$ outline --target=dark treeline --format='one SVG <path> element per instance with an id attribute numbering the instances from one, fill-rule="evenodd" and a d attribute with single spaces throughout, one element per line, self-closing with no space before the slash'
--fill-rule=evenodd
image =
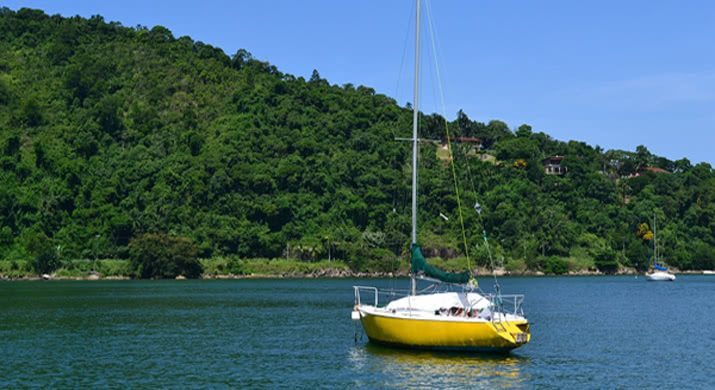
<path id="1" fill-rule="evenodd" d="M 308 261 L 329 258 L 341 259 L 357 270 L 391 270 L 407 249 L 410 219 L 409 144 L 394 141 L 394 136 L 410 134 L 411 110 L 365 86 L 331 85 L 315 71 L 309 80 L 283 73 L 241 50 L 229 57 L 219 49 L 187 37 L 175 38 L 167 28 L 128 28 L 96 16 L 89 19 L 49 16 L 38 10 L 0 10 L 0 260 L 32 258 L 33 247 L 53 248 L 57 259 L 130 258 L 130 242 L 148 234 L 164 234 L 195 242 L 199 256 L 286 257 Z M 470 251 L 478 264 L 487 265 L 481 225 L 487 230 L 495 257 L 510 267 L 559 273 L 574 267 L 646 267 L 651 255 L 653 214 L 657 214 L 659 247 L 666 262 L 682 269 L 715 268 L 715 175 L 709 164 L 666 160 L 639 146 L 636 152 L 606 151 L 578 142 L 560 142 L 523 125 L 512 131 L 501 121 L 475 122 L 461 112 L 449 127 L 454 136 L 480 137 L 484 151 L 475 152 L 467 142 L 454 146 Z M 429 253 L 446 257 L 464 255 L 451 173 L 438 145 L 422 144 L 420 176 L 420 238 Z M 423 115 L 421 122 L 424 138 L 444 138 L 445 120 L 438 115 Z M 555 155 L 563 156 L 564 175 L 545 175 L 543 159 Z M 477 200 L 483 207 L 482 219 L 471 207 Z"/>

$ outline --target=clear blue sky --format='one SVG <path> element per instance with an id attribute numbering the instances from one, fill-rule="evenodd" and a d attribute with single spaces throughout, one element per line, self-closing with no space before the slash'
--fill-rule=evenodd
<path id="1" fill-rule="evenodd" d="M 461 107 L 473 120 L 502 119 L 513 129 L 524 122 L 561 140 L 580 140 L 609 149 L 633 150 L 642 143 L 654 153 L 673 159 L 687 157 L 694 163 L 704 161 L 715 164 L 715 1 L 602 0 L 598 1 L 523 1 L 431 0 L 432 17 L 438 38 L 447 115 L 452 118 Z M 89 1 L 11 0 L 2 4 L 14 10 L 24 7 L 39 8 L 50 14 L 91 16 L 99 13 L 109 21 L 118 21 L 127 26 L 167 26 L 177 37 L 187 35 L 223 49 L 229 56 L 242 47 L 287 73 L 308 78 L 315 67 L 330 83 L 364 85 L 396 98 L 401 104 L 411 100 L 412 44 L 408 44 L 404 60 L 406 35 L 412 28 L 413 0 L 305 0 L 203 1 L 157 0 Z M 441 112 L 428 67 L 424 79 L 424 110 Z"/>

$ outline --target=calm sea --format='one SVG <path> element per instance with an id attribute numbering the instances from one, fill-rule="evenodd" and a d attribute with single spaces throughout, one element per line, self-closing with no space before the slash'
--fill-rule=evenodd
<path id="1" fill-rule="evenodd" d="M 0 282 L 0 388 L 27 387 L 76 388 L 80 387 L 265 388 L 474 388 L 499 387 L 522 388 L 715 388 L 715 276 L 679 276 L 675 283 L 646 282 L 643 278 L 625 277 L 552 277 L 499 279 L 505 293 L 526 293 L 525 311 L 532 324 L 533 339 L 529 345 L 504 356 L 405 351 L 372 346 L 349 316 L 353 305 L 352 284 L 407 288 L 406 280 L 306 280 Z M 493 284 L 486 278 L 480 281 L 484 288 Z"/>

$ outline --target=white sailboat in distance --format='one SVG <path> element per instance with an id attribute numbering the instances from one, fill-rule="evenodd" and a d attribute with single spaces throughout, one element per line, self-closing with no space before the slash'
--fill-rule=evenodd
<path id="1" fill-rule="evenodd" d="M 658 260 L 657 235 L 656 217 L 654 212 L 653 221 L 653 239 L 654 243 L 653 256 L 653 269 L 645 275 L 647 281 L 675 281 L 676 277 L 668 271 L 668 268 L 661 264 Z"/>

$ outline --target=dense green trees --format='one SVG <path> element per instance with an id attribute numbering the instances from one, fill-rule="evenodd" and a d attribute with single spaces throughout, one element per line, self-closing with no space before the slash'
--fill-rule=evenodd
<path id="1" fill-rule="evenodd" d="M 198 249 L 195 243 L 186 238 L 170 236 L 165 234 L 147 233 L 131 241 L 129 245 L 129 256 L 131 269 L 140 278 L 173 278 L 180 276 L 191 278 L 201 277 L 202 267 L 198 260 Z"/>
<path id="2" fill-rule="evenodd" d="M 51 241 L 44 233 L 40 232 L 29 236 L 25 245 L 32 257 L 30 263 L 30 265 L 36 274 L 40 275 L 50 273 L 59 268 L 60 267 L 60 263 L 57 249 L 53 245 Z"/>
<path id="3" fill-rule="evenodd" d="M 181 272 L 160 264 L 140 266 L 139 246 L 149 248 L 146 234 L 159 232 L 157 237 L 184 237 L 196 243 L 196 256 L 285 257 L 314 261 L 330 257 L 345 260 L 355 269 L 394 270 L 409 241 L 409 146 L 393 138 L 410 132 L 411 114 L 407 108 L 365 86 L 332 85 L 315 71 L 309 80 L 285 74 L 242 49 L 230 57 L 215 47 L 184 37 L 175 38 L 166 28 L 126 28 L 96 16 L 90 19 L 49 16 L 39 11 L 1 9 L 0 22 L 0 259 L 21 260 L 54 253 L 46 263 L 75 258 L 133 258 L 141 275 L 167 277 Z M 481 137 L 484 148 L 500 161 L 483 159 L 464 144 L 453 147 L 464 204 L 468 240 L 478 264 L 488 264 L 481 231 L 486 228 L 496 260 L 556 273 L 582 267 L 648 266 L 651 243 L 636 234 L 638 226 L 658 214 L 660 247 L 667 263 L 682 268 L 713 268 L 715 261 L 715 175 L 709 164 L 666 160 L 639 146 L 636 152 L 606 151 L 578 142 L 560 142 L 524 124 L 513 132 L 503 121 L 476 122 L 460 111 L 450 126 L 453 136 Z M 423 245 L 458 255 L 463 252 L 451 175 L 433 144 L 422 144 L 420 228 Z M 421 123 L 424 138 L 444 139 L 445 120 L 438 115 L 423 115 Z M 541 160 L 560 154 L 568 171 L 564 176 L 545 175 Z M 30 242 L 49 242 L 54 250 L 37 250 Z M 470 208 L 477 200 L 485 210 L 480 217 Z M 643 170 L 654 166 L 672 173 Z M 157 252 L 155 259 L 174 257 Z"/>

